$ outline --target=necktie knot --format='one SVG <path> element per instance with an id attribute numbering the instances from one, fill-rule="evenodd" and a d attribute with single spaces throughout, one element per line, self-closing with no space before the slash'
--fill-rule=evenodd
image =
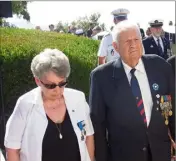
<path id="1" fill-rule="evenodd" d="M 160 39 L 158 37 L 157 41 L 159 45 L 160 42 Z"/>
<path id="2" fill-rule="evenodd" d="M 136 70 L 134 67 L 133 70 L 132 68 L 130 72 L 132 76 L 133 74 L 134 76 L 134 73 Z"/>

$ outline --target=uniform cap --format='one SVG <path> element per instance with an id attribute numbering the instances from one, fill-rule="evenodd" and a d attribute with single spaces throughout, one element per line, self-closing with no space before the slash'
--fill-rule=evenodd
<path id="1" fill-rule="evenodd" d="M 77 29 L 75 33 L 76 35 L 80 35 L 84 33 L 83 29 Z"/>
<path id="2" fill-rule="evenodd" d="M 159 19 L 154 19 L 150 21 L 149 20 L 149 25 L 152 27 L 159 27 L 163 26 L 163 20 Z"/>
<path id="3" fill-rule="evenodd" d="M 128 9 L 123 8 L 119 8 L 119 9 L 114 10 L 110 13 L 116 17 L 119 17 L 126 16 L 128 16 L 126 15 L 130 13 Z"/>

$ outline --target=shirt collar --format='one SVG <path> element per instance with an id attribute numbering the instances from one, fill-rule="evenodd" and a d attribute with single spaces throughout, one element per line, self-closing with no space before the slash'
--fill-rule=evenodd
<path id="1" fill-rule="evenodd" d="M 153 35 L 151 36 L 154 38 L 155 42 L 159 42 L 157 40 L 159 39 L 157 38 Z M 161 41 L 161 37 L 159 37 L 160 42 Z"/>
<path id="2" fill-rule="evenodd" d="M 144 65 L 141 58 L 140 58 L 138 63 L 135 67 L 136 70 L 142 73 L 145 73 L 145 70 Z M 128 65 L 122 60 L 122 63 L 124 67 L 125 72 L 127 75 L 131 73 L 130 72 L 132 68 L 133 67 L 131 67 Z"/>

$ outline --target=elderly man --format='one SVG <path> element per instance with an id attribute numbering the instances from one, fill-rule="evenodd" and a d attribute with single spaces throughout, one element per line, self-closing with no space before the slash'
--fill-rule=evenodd
<path id="1" fill-rule="evenodd" d="M 115 26 L 112 33 L 113 37 L 113 45 L 116 51 L 120 54 L 120 58 L 100 66 L 93 70 L 91 74 L 90 100 L 91 115 L 95 132 L 95 149 L 96 161 L 171 161 L 171 142 L 168 134 L 170 129 L 171 136 L 174 138 L 175 124 L 174 126 L 175 103 L 174 99 L 175 89 L 172 69 L 168 63 L 158 56 L 154 55 L 143 55 L 142 43 L 140 31 L 137 25 L 126 20 L 126 21 L 121 22 Z"/>
<path id="2" fill-rule="evenodd" d="M 149 22 L 150 26 L 151 26 L 150 30 L 152 34 L 150 34 L 152 35 L 143 40 L 143 43 L 146 55 L 147 54 L 156 54 L 161 57 L 165 59 L 166 61 L 172 54 L 170 44 L 170 42 L 165 38 L 161 36 L 163 31 L 162 29 L 163 23 L 163 21 L 158 19 L 157 20 L 153 20 Z"/>
<path id="3" fill-rule="evenodd" d="M 112 37 L 111 33 L 109 33 L 105 35 L 101 41 L 101 42 L 98 53 L 98 65 L 103 64 L 112 60 L 114 60 L 120 57 L 119 56 L 119 55 L 117 51 L 116 52 L 112 45 Z M 129 14 L 129 11 L 127 9 L 121 8 L 116 10 L 115 10 L 111 13 L 114 17 L 114 24 L 117 24 L 122 21 L 127 19 L 127 14 Z"/>

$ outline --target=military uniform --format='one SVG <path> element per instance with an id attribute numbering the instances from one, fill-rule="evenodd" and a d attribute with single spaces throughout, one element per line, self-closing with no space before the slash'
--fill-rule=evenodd
<path id="1" fill-rule="evenodd" d="M 120 57 L 119 53 L 117 53 L 112 44 L 113 39 L 111 33 L 109 33 L 105 35 L 102 40 L 100 44 L 99 50 L 98 52 L 98 56 L 101 57 L 106 57 L 106 62 L 108 62 L 116 59 Z"/>
<path id="2" fill-rule="evenodd" d="M 120 56 L 118 52 L 117 53 L 112 44 L 113 40 L 111 32 L 110 32 L 108 33 L 102 38 L 98 52 L 98 57 L 106 57 L 106 62 L 108 62 L 119 58 Z M 126 15 L 130 12 L 126 9 L 120 8 L 122 9 L 118 9 L 111 12 L 112 15 L 116 18 L 123 18 L 128 16 Z"/>
<path id="3" fill-rule="evenodd" d="M 155 54 L 165 59 L 165 60 L 169 58 L 172 54 L 171 48 L 170 46 L 170 42 L 165 38 L 161 36 L 157 38 L 158 37 L 155 37 L 152 33 L 152 35 L 148 37 L 143 40 L 143 44 L 145 52 L 145 54 Z M 149 22 L 150 26 L 153 27 L 162 27 L 163 23 L 161 20 L 154 20 L 153 22 L 153 20 Z"/>

